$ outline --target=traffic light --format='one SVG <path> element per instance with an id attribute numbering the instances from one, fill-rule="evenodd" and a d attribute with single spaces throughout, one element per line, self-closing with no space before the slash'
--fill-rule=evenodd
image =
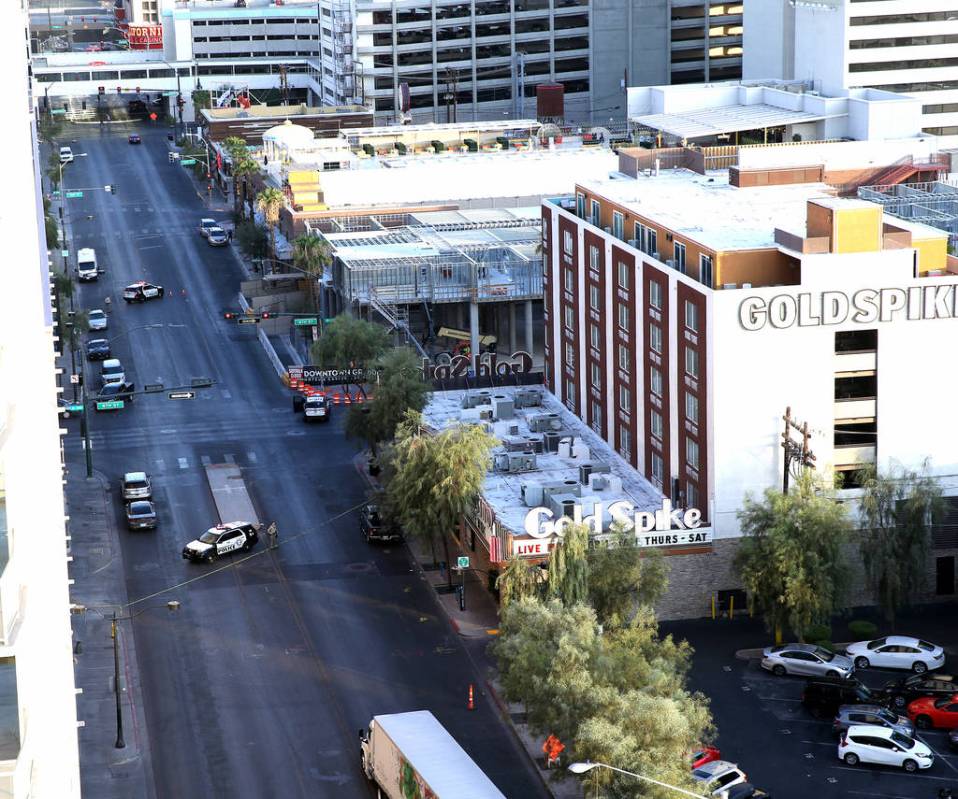
<path id="1" fill-rule="evenodd" d="M 98 86 L 98 95 L 103 96 L 105 93 L 105 86 Z"/>
<path id="2" fill-rule="evenodd" d="M 236 314 L 233 312 L 226 311 L 228 312 L 224 312 L 224 319 L 228 320 L 232 320 L 236 318 Z"/>
<path id="3" fill-rule="evenodd" d="M 263 320 L 268 320 L 271 316 L 270 312 L 262 312 L 260 318 Z"/>

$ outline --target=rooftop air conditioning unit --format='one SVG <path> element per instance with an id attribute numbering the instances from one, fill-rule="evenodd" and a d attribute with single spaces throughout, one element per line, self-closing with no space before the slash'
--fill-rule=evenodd
<path id="1" fill-rule="evenodd" d="M 743 283 L 742 286 L 743 289 L 750 289 L 752 288 L 752 284 L 750 283 Z"/>
<path id="2" fill-rule="evenodd" d="M 499 453 L 495 455 L 494 464 L 496 471 L 510 473 L 517 473 L 527 471 L 535 470 L 537 465 L 535 453 L 509 452 L 505 453 Z"/>
<path id="3" fill-rule="evenodd" d="M 544 498 L 544 506 L 548 507 L 552 511 L 556 518 L 560 518 L 566 516 L 570 518 L 574 518 L 576 503 L 577 505 L 578 495 L 568 494 L 555 494 Z"/>
<path id="4" fill-rule="evenodd" d="M 581 495 L 582 486 L 575 480 L 568 480 L 559 482 L 543 484 L 543 497 L 544 501 L 555 495 L 565 495 L 577 497 Z"/>
<path id="5" fill-rule="evenodd" d="M 584 485 L 588 485 L 591 474 L 607 474 L 611 472 L 611 468 L 609 464 L 598 462 L 587 462 L 579 465 L 579 480 Z"/>
<path id="6" fill-rule="evenodd" d="M 508 434 L 511 436 L 515 436 L 519 435 L 519 425 L 516 423 L 510 423 L 508 426 Z"/>
<path id="7" fill-rule="evenodd" d="M 493 397 L 491 401 L 493 414 L 496 419 L 511 419 L 515 417 L 513 400 L 503 395 L 498 395 Z"/>
<path id="8" fill-rule="evenodd" d="M 737 288 L 737 284 L 733 283 L 725 283 L 727 284 L 723 284 L 723 289 L 735 289 Z"/>
<path id="9" fill-rule="evenodd" d="M 561 427 L 561 421 L 559 413 L 547 413 L 534 415 L 529 420 L 529 427 L 531 432 L 543 432 L 559 430 Z"/>
<path id="10" fill-rule="evenodd" d="M 526 440 L 528 443 L 530 450 L 538 454 L 542 454 L 545 449 L 543 436 L 527 436 Z"/>
<path id="11" fill-rule="evenodd" d="M 609 488 L 609 475 L 605 474 L 590 474 L 588 477 L 587 486 L 590 491 L 603 491 Z"/>
<path id="12" fill-rule="evenodd" d="M 531 442 L 527 438 L 518 436 L 509 436 L 502 439 L 503 444 L 507 452 L 533 452 L 534 448 Z"/>
<path id="13" fill-rule="evenodd" d="M 563 437 L 562 433 L 550 430 L 545 432 L 543 437 L 544 443 L 544 450 L 548 453 L 557 453 L 558 449 L 559 443 Z"/>
<path id="14" fill-rule="evenodd" d="M 491 407 L 483 406 L 479 406 L 477 409 L 471 409 L 477 411 L 481 420 L 485 420 L 491 422 L 493 418 L 493 412 Z M 494 432 L 493 426 L 489 424 L 490 432 Z"/>
<path id="15" fill-rule="evenodd" d="M 538 407 L 542 405 L 542 393 L 534 389 L 519 389 L 514 394 L 514 406 L 517 408 L 534 407 Z"/>
<path id="16" fill-rule="evenodd" d="M 479 392 L 469 392 L 464 394 L 461 401 L 461 406 L 464 408 L 474 408 L 485 403 L 485 401 Z"/>
<path id="17" fill-rule="evenodd" d="M 522 483 L 520 487 L 520 494 L 524 504 L 528 507 L 533 508 L 542 506 L 543 500 L 543 487 L 541 483 Z"/>
<path id="18" fill-rule="evenodd" d="M 480 421 L 479 410 L 475 408 L 469 408 L 461 410 L 459 417 L 460 421 L 467 424 L 478 424 Z"/>

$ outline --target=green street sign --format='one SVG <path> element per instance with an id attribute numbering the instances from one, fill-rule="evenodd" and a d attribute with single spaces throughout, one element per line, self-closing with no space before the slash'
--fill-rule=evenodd
<path id="1" fill-rule="evenodd" d="M 298 318 L 294 319 L 294 326 L 316 326 L 318 323 L 318 317 L 306 317 L 304 318 Z"/>
<path id="2" fill-rule="evenodd" d="M 59 189 L 56 189 L 51 192 L 51 198 L 55 199 L 59 199 L 60 197 L 60 193 Z"/>
<path id="3" fill-rule="evenodd" d="M 74 413 L 83 412 L 83 404 L 74 404 L 72 405 L 67 405 L 65 409 L 69 412 Z"/>
<path id="4" fill-rule="evenodd" d="M 179 162 L 181 165 L 186 166 L 194 165 L 196 163 L 196 159 L 189 159 L 191 158 L 183 159 L 181 158 Z"/>
<path id="5" fill-rule="evenodd" d="M 64 115 L 67 113 L 65 109 L 54 109 L 49 112 L 53 115 Z"/>
<path id="6" fill-rule="evenodd" d="M 64 258 L 68 258 L 69 256 L 69 251 L 68 249 L 65 249 L 61 250 L 61 257 Z"/>
<path id="7" fill-rule="evenodd" d="M 85 195 L 83 191 L 67 191 L 65 195 L 66 199 L 76 199 L 81 198 Z"/>
<path id="8" fill-rule="evenodd" d="M 457 561 L 457 568 L 462 569 L 469 569 L 470 559 L 468 556 L 458 556 Z"/>
<path id="9" fill-rule="evenodd" d="M 98 401 L 96 404 L 96 410 L 111 410 L 122 409 L 126 406 L 123 400 L 112 400 L 108 401 Z"/>

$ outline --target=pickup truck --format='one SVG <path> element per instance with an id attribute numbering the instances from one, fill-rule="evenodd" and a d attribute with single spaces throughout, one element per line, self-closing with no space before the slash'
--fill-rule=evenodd
<path id="1" fill-rule="evenodd" d="M 360 528 L 367 543 L 401 541 L 403 536 L 401 528 L 395 522 L 385 518 L 378 505 L 371 502 L 363 506 L 360 516 Z"/>

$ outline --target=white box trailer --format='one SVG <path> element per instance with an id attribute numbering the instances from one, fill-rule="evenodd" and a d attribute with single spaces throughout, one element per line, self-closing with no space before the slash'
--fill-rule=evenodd
<path id="1" fill-rule="evenodd" d="M 394 799 L 503 799 L 506 798 L 429 711 L 419 711 L 375 716 L 370 723 L 368 731 L 360 731 L 362 767 L 367 777 L 379 786 L 379 795 Z"/>

